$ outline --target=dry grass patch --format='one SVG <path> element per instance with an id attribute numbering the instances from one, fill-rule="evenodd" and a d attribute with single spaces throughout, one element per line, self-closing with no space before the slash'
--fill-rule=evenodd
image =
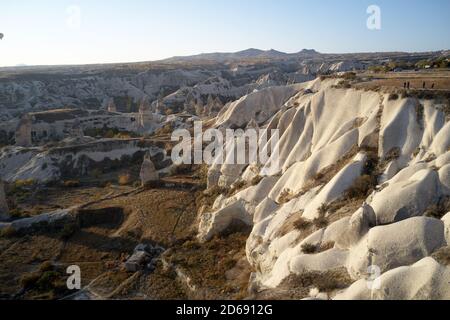
<path id="1" fill-rule="evenodd" d="M 399 95 L 396 93 L 390 93 L 388 97 L 389 102 L 390 101 L 394 100 L 398 100 L 399 99 Z"/>
<path id="2" fill-rule="evenodd" d="M 326 214 L 328 213 L 330 208 L 329 205 L 324 204 L 318 209 L 319 213 L 319 217 L 315 218 L 312 222 L 314 225 L 318 230 L 327 227 L 329 224 L 329 222 L 327 218 L 326 219 Z"/>
<path id="3" fill-rule="evenodd" d="M 450 196 L 442 196 L 437 203 L 428 207 L 424 214 L 426 217 L 430 217 L 435 218 L 440 220 L 441 219 L 449 212 L 450 212 Z"/>
<path id="4" fill-rule="evenodd" d="M 232 196 L 245 189 L 250 186 L 247 182 L 243 180 L 238 180 L 240 181 L 235 182 L 232 186 L 227 193 L 227 196 L 231 197 Z"/>
<path id="5" fill-rule="evenodd" d="M 355 179 L 355 180 L 350 188 L 346 191 L 345 196 L 345 198 L 349 199 L 360 198 L 365 198 L 368 196 L 375 186 L 377 182 L 376 177 L 368 175 L 363 175 Z"/>
<path id="6" fill-rule="evenodd" d="M 432 256 L 436 261 L 445 266 L 450 266 L 450 246 L 445 247 L 441 248 L 432 254 Z"/>
<path id="7" fill-rule="evenodd" d="M 325 185 L 330 182 L 333 177 L 338 173 L 358 154 L 359 150 L 358 146 L 355 145 L 348 151 L 344 157 L 337 161 L 337 163 L 327 167 L 322 170 L 318 173 L 312 178 L 307 181 L 300 194 L 304 194 L 307 191 L 313 188 L 320 186 Z"/>
<path id="8" fill-rule="evenodd" d="M 399 158 L 401 154 L 401 150 L 399 147 L 395 147 L 393 148 L 387 152 L 386 156 L 384 157 L 384 161 L 386 162 L 390 162 Z"/>
<path id="9" fill-rule="evenodd" d="M 312 254 L 316 253 L 317 249 L 317 246 L 309 243 L 306 243 L 301 246 L 302 253 L 303 252 L 305 254 Z"/>
<path id="10" fill-rule="evenodd" d="M 302 299 L 308 297 L 311 289 L 316 287 L 321 292 L 325 292 L 330 294 L 337 290 L 344 289 L 350 286 L 353 282 L 345 268 L 340 268 L 324 272 L 313 271 L 304 273 L 300 275 L 291 275 L 282 282 L 280 286 L 281 289 L 294 289 L 296 293 L 293 298 Z"/>
<path id="11" fill-rule="evenodd" d="M 242 258 L 245 258 L 245 244 L 248 237 L 248 233 L 237 232 L 224 237 L 216 237 L 210 241 L 205 243 L 199 243 L 194 240 L 188 240 L 181 244 L 170 249 L 165 255 L 166 259 L 174 266 L 181 267 L 192 280 L 192 284 L 200 288 L 208 288 L 201 293 L 208 296 L 194 297 L 192 298 L 213 299 L 232 299 L 240 297 L 247 292 L 248 282 L 251 271 L 250 265 L 242 266 Z M 239 273 L 239 277 L 234 278 L 230 276 L 230 271 L 240 266 Z"/>
<path id="12" fill-rule="evenodd" d="M 303 244 L 301 248 L 303 253 L 306 254 L 315 254 L 327 251 L 332 249 L 333 247 L 334 249 L 335 243 L 333 242 L 325 242 L 327 243 L 323 243 L 320 245 L 316 245 L 308 243 Z"/>
<path id="13" fill-rule="evenodd" d="M 9 226 L 1 230 L 0 231 L 0 238 L 12 238 L 18 235 L 18 233 L 16 231 L 12 226 Z"/>
<path id="14" fill-rule="evenodd" d="M 284 204 L 290 201 L 295 198 L 295 196 L 291 189 L 284 189 L 281 193 L 278 199 L 278 203 L 280 204 Z"/>
<path id="15" fill-rule="evenodd" d="M 79 180 L 68 180 L 63 182 L 63 186 L 66 188 L 75 188 L 80 187 L 81 184 Z"/>
<path id="16" fill-rule="evenodd" d="M 119 185 L 124 186 L 128 185 L 130 184 L 132 179 L 131 180 L 131 175 L 128 173 L 123 173 L 119 175 L 118 180 Z"/>
<path id="17" fill-rule="evenodd" d="M 66 281 L 67 276 L 62 267 L 54 267 L 51 262 L 47 261 L 41 264 L 36 272 L 29 273 L 22 276 L 20 283 L 23 289 L 26 290 L 26 296 L 35 299 L 48 299 L 53 300 L 62 297 L 70 292 L 67 288 Z"/>
<path id="18" fill-rule="evenodd" d="M 288 218 L 284 222 L 282 226 L 278 230 L 275 236 L 279 238 L 284 236 L 290 232 L 296 230 L 301 233 L 296 241 L 297 245 L 299 243 L 315 232 L 329 225 L 329 219 L 323 215 L 311 221 L 306 219 L 302 217 L 303 211 L 300 211 L 293 214 Z"/>
<path id="19" fill-rule="evenodd" d="M 251 181 L 251 185 L 254 186 L 258 185 L 263 179 L 265 177 L 258 175 L 254 177 Z"/>
<path id="20" fill-rule="evenodd" d="M 300 231 L 302 231 L 308 229 L 312 224 L 312 222 L 302 217 L 298 217 L 293 223 L 294 228 Z"/>
<path id="21" fill-rule="evenodd" d="M 204 192 L 199 192 L 196 198 L 196 204 L 197 208 L 201 208 L 202 206 L 206 206 L 206 210 L 207 210 L 211 209 L 216 199 L 221 195 L 227 195 L 229 191 L 225 188 L 217 186 L 215 186 L 211 188 L 203 191 Z"/>

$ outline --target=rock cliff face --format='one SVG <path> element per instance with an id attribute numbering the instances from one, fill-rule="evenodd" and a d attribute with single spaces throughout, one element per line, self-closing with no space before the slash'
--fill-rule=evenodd
<path id="1" fill-rule="evenodd" d="M 0 221 L 7 220 L 9 217 L 9 210 L 7 202 L 4 188 L 4 184 L 2 180 L 0 180 Z"/>
<path id="2" fill-rule="evenodd" d="M 110 101 L 114 101 L 116 110 L 123 112 L 136 112 L 139 103 L 145 96 L 153 100 L 162 92 L 173 92 L 184 86 L 192 86 L 208 78 L 215 73 L 198 70 L 168 70 L 164 71 L 150 70 L 142 72 L 124 72 L 116 74 L 105 71 L 94 74 L 87 73 L 74 74 L 62 71 L 56 75 L 47 76 L 43 74 L 24 76 L 0 82 L 0 109 L 4 113 L 7 109 L 12 116 L 27 111 L 38 111 L 61 108 L 67 106 L 85 108 L 99 109 L 105 100 L 109 102 L 103 107 L 115 110 Z"/>
<path id="3" fill-rule="evenodd" d="M 25 148 L 21 147 L 5 147 L 0 153 L 0 174 L 6 182 L 11 182 L 30 179 L 40 183 L 59 181 L 64 178 L 87 176 L 97 169 L 106 172 L 118 166 L 125 166 L 132 162 L 140 162 L 145 153 L 149 150 L 150 156 L 160 164 L 157 169 L 160 170 L 171 164 L 170 160 L 167 156 L 163 146 L 151 143 L 142 143 L 137 139 L 126 140 L 112 139 L 106 139 L 76 144 L 71 146 L 59 147 L 48 149 L 44 147 Z"/>
<path id="4" fill-rule="evenodd" d="M 237 72 L 232 71 L 229 66 L 217 64 L 187 68 L 182 66 L 174 65 L 164 65 L 160 67 L 146 67 L 137 65 L 109 67 L 64 67 L 41 70 L 19 71 L 10 75 L 6 74 L 0 77 L 0 119 L 10 119 L 22 115 L 26 112 L 33 112 L 57 109 L 69 107 L 94 110 L 103 109 L 112 112 L 137 112 L 142 100 L 152 101 L 155 109 L 157 99 L 173 111 L 182 111 L 186 109 L 185 105 L 194 99 L 207 103 L 208 96 L 221 99 L 223 103 L 235 100 L 256 89 L 278 84 L 285 84 L 288 78 L 291 82 L 299 82 L 311 79 L 311 75 L 289 76 L 289 73 L 297 71 L 295 67 L 285 71 L 276 62 L 263 66 L 250 68 Z M 270 75 L 270 73 L 280 74 L 275 82 Z"/>
<path id="5" fill-rule="evenodd" d="M 146 186 L 147 184 L 157 182 L 159 179 L 159 175 L 155 168 L 155 167 L 151 159 L 151 154 L 147 153 L 145 156 L 141 167 L 140 176 L 142 186 Z"/>
<path id="6" fill-rule="evenodd" d="M 437 101 L 412 98 L 391 98 L 384 93 L 334 87 L 336 80 L 317 80 L 300 85 L 271 88 L 247 95 L 227 106 L 217 118 L 216 127 L 245 127 L 250 122 L 256 122 L 261 128 L 278 128 L 280 138 L 278 144 L 280 169 L 265 176 L 264 166 L 252 165 L 214 165 L 209 168 L 208 186 L 243 186 L 231 196 L 219 196 L 211 208 L 201 215 L 198 238 L 206 242 L 238 221 L 253 228 L 247 242 L 247 258 L 256 271 L 253 278 L 254 286 L 273 288 L 285 285 L 288 280 L 312 272 L 325 273 L 340 270 L 349 276 L 355 284 L 328 293 L 338 299 L 450 299 L 450 288 L 446 283 L 450 268 L 439 262 L 439 251 L 448 249 L 449 220 L 445 214 L 450 211 L 450 126 L 448 109 Z M 374 285 L 367 279 L 374 274 L 369 270 L 378 270 L 381 285 Z"/>

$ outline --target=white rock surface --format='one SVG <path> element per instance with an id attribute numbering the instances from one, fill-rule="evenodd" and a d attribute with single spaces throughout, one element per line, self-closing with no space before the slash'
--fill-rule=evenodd
<path id="1" fill-rule="evenodd" d="M 303 216 L 304 217 L 311 220 L 320 216 L 319 209 L 323 204 L 328 204 L 340 198 L 344 193 L 347 190 L 351 187 L 356 179 L 361 175 L 367 159 L 364 154 L 358 154 L 353 160 L 353 162 L 344 167 L 340 172 L 336 174 L 330 182 L 326 185 L 309 205 L 305 209 Z"/>
<path id="2" fill-rule="evenodd" d="M 294 273 L 299 275 L 305 272 L 312 271 L 318 271 L 323 272 L 339 268 L 344 267 L 348 256 L 348 251 L 334 248 L 327 251 L 312 255 L 308 255 L 306 254 L 295 257 L 291 260 L 289 267 L 290 271 Z"/>
<path id="3" fill-rule="evenodd" d="M 65 219 L 69 217 L 73 209 L 72 207 L 68 209 L 62 209 L 32 217 L 16 220 L 12 222 L 4 223 L 0 223 L 0 230 L 10 227 L 17 231 L 30 228 L 31 227 L 38 224 L 45 223 L 52 224 Z"/>
<path id="4" fill-rule="evenodd" d="M 442 219 L 443 223 L 444 221 L 445 231 L 445 238 L 448 246 L 449 245 L 450 247 L 450 213 L 449 211 Z"/>
<path id="5" fill-rule="evenodd" d="M 397 268 L 383 274 L 374 282 L 363 279 L 359 280 L 350 287 L 334 297 L 337 300 L 450 300 L 450 288 L 447 281 L 450 277 L 450 268 L 438 264 L 433 258 L 427 257 L 412 265 Z"/>
<path id="6" fill-rule="evenodd" d="M 143 162 L 141 166 L 140 177 L 141 181 L 141 185 L 144 186 L 150 183 L 154 182 L 159 181 L 159 174 L 154 165 L 151 159 L 151 157 L 150 153 L 147 153 L 144 158 Z"/>
<path id="7" fill-rule="evenodd" d="M 374 195 L 373 200 L 370 204 L 374 209 L 377 219 L 377 224 L 385 224 L 403 220 L 412 217 L 422 215 L 428 207 L 437 202 L 439 195 L 439 178 L 437 172 L 433 170 L 426 169 L 417 172 L 408 179 L 394 183 L 390 183 L 387 187 L 380 192 Z"/>
<path id="8" fill-rule="evenodd" d="M 369 266 L 377 266 L 383 272 L 398 267 L 413 264 L 421 259 L 430 255 L 435 251 L 446 244 L 444 230 L 444 223 L 437 219 L 421 217 L 415 217 L 390 225 L 372 228 L 364 239 L 355 247 L 351 249 L 347 264 L 347 268 L 351 276 L 357 279 L 363 276 L 367 271 Z"/>
<path id="9" fill-rule="evenodd" d="M 218 117 L 216 124 L 223 127 L 246 126 L 254 117 L 260 127 L 277 128 L 280 134 L 279 146 L 281 171 L 264 171 L 275 178 L 273 187 L 269 184 L 256 190 L 251 188 L 239 192 L 239 197 L 221 198 L 215 213 L 203 217 L 201 233 L 211 236 L 219 229 L 216 222 L 229 222 L 230 217 L 238 217 L 254 227 L 246 244 L 247 259 L 257 271 L 253 281 L 263 286 L 276 287 L 289 275 L 310 270 L 326 270 L 345 265 L 351 276 L 357 279 L 364 277 L 370 264 L 378 264 L 383 273 L 401 266 L 408 266 L 430 255 L 446 243 L 446 218 L 442 221 L 422 217 L 427 209 L 437 204 L 439 199 L 449 193 L 449 171 L 450 159 L 447 142 L 448 125 L 444 114 L 433 100 L 421 101 L 413 98 L 389 100 L 387 94 L 331 88 L 338 82 L 331 80 L 318 80 L 298 86 L 296 93 L 276 108 L 263 107 L 267 113 L 260 122 L 252 111 L 261 109 L 251 104 L 272 91 L 259 92 L 255 96 L 243 98 L 235 103 Z M 366 172 L 367 159 L 377 151 L 382 163 L 386 162 L 384 173 L 377 178 L 379 183 L 357 211 L 334 220 L 332 209 L 327 212 L 327 218 L 336 221 L 324 228 L 306 236 L 293 225 L 294 217 L 302 217 L 311 224 L 322 204 L 329 204 L 341 197 L 357 177 Z M 242 177 L 249 182 L 266 168 L 253 165 L 248 167 L 219 166 L 211 167 L 211 182 L 231 183 Z M 335 247 L 319 254 L 305 255 L 301 247 L 306 243 L 318 246 L 332 242 Z M 326 169 L 331 176 L 321 185 L 314 184 L 314 180 Z M 247 108 L 252 110 L 242 121 L 238 116 Z M 260 149 L 268 149 L 268 144 L 260 145 Z M 340 170 L 333 170 L 338 162 Z"/>

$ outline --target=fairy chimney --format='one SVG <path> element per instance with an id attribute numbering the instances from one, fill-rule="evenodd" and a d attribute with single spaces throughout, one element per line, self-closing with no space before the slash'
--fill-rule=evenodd
<path id="1" fill-rule="evenodd" d="M 142 100 L 139 107 L 139 123 L 140 127 L 144 128 L 149 126 L 151 123 L 153 119 L 151 111 L 151 105 L 149 101 L 148 97 L 146 97 L 142 99 Z"/>
<path id="2" fill-rule="evenodd" d="M 72 137 L 80 138 L 84 137 L 84 132 L 82 128 L 81 123 L 79 119 L 75 119 L 75 120 L 72 125 L 71 133 Z"/>
<path id="3" fill-rule="evenodd" d="M 32 146 L 32 119 L 30 115 L 29 114 L 25 114 L 20 120 L 15 133 L 15 143 L 17 146 L 28 147 Z"/>
<path id="4" fill-rule="evenodd" d="M 215 113 L 217 113 L 221 111 L 221 110 L 224 106 L 222 102 L 219 97 L 216 97 L 214 100 L 214 106 L 212 110 Z"/>
<path id="5" fill-rule="evenodd" d="M 204 111 L 204 106 L 201 100 L 202 99 L 198 99 L 195 106 L 195 113 L 198 117 L 199 116 L 203 115 Z"/>
<path id="6" fill-rule="evenodd" d="M 140 176 L 142 186 L 146 186 L 155 182 L 159 181 L 159 174 L 156 170 L 149 153 L 148 152 L 145 156 L 141 167 Z"/>
<path id="7" fill-rule="evenodd" d="M 2 180 L 0 180 L 0 221 L 8 220 L 10 218 L 9 213 L 8 205 L 7 204 L 6 197 L 4 189 L 4 184 Z"/>
<path id="8" fill-rule="evenodd" d="M 117 112 L 117 108 L 116 106 L 113 98 L 110 98 L 108 102 L 107 103 L 107 111 L 113 113 Z"/>
<path id="9" fill-rule="evenodd" d="M 196 104 L 195 99 L 191 92 L 189 94 L 186 99 L 186 102 L 184 106 L 185 111 L 191 114 L 195 113 L 197 111 L 195 110 Z"/>
<path id="10" fill-rule="evenodd" d="M 255 119 L 253 118 L 251 118 L 251 119 L 248 123 L 246 127 L 246 129 L 254 129 L 259 130 L 259 126 Z"/>

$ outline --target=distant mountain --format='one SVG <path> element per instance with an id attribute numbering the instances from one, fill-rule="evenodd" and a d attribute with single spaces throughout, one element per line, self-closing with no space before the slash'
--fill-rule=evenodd
<path id="1" fill-rule="evenodd" d="M 245 50 L 234 53 L 228 53 L 228 55 L 233 56 L 245 58 L 254 57 L 263 54 L 265 51 L 259 49 L 251 48 L 246 50 Z"/>
<path id="2" fill-rule="evenodd" d="M 279 60 L 291 58 L 301 57 L 308 56 L 319 55 L 320 53 L 313 49 L 304 49 L 298 53 L 294 53 L 290 54 L 272 49 L 266 51 L 254 48 L 250 48 L 242 51 L 231 53 L 203 53 L 198 55 L 179 57 L 172 57 L 163 61 L 169 62 L 180 61 L 191 61 L 208 60 L 220 62 L 231 61 L 246 59 L 270 59 Z"/>
<path id="3" fill-rule="evenodd" d="M 316 55 L 320 54 L 320 53 L 313 49 L 304 49 L 299 52 L 298 51 L 298 55 Z"/>

